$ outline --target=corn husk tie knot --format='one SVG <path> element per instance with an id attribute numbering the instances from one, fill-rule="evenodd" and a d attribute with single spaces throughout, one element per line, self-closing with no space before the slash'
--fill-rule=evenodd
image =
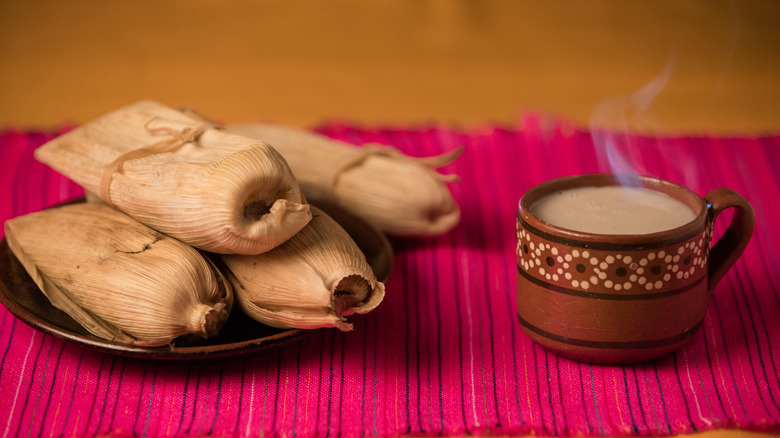
<path id="1" fill-rule="evenodd" d="M 210 129 L 216 128 L 216 125 L 208 122 L 194 128 L 190 127 L 186 127 L 180 130 L 165 126 L 155 127 L 149 126 L 154 122 L 160 120 L 159 116 L 148 120 L 144 127 L 149 134 L 155 136 L 167 136 L 171 137 L 145 147 L 129 151 L 121 155 L 104 167 L 100 187 L 100 197 L 107 203 L 113 207 L 113 203 L 111 200 L 110 187 L 115 173 L 122 173 L 124 163 L 128 161 L 145 157 L 151 155 L 172 152 L 186 144 L 196 142 L 203 133 Z"/>
<path id="2" fill-rule="evenodd" d="M 439 155 L 427 157 L 412 157 L 405 154 L 393 146 L 371 143 L 369 143 L 355 149 L 361 152 L 345 159 L 338 165 L 331 167 L 327 179 L 329 182 L 329 195 L 333 196 L 335 192 L 335 188 L 341 175 L 350 169 L 360 165 L 368 158 L 374 156 L 383 156 L 410 162 L 417 164 L 426 169 L 437 179 L 443 182 L 458 182 L 460 179 L 458 175 L 447 175 L 438 173 L 436 169 L 452 163 L 459 157 L 465 148 L 460 147 L 448 152 L 443 153 Z"/>

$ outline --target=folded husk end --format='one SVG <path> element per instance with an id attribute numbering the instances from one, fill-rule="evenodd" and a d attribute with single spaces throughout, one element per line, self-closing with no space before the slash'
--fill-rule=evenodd
<path id="1" fill-rule="evenodd" d="M 196 312 L 198 319 L 200 328 L 200 332 L 204 338 L 208 338 L 217 335 L 228 318 L 229 312 L 224 302 L 218 302 L 213 307 L 203 304 L 199 305 L 198 313 Z"/>
<path id="2" fill-rule="evenodd" d="M 312 329 L 334 327 L 342 331 L 351 331 L 354 327 L 345 318 L 356 313 L 361 314 L 367 313 L 376 308 L 384 298 L 385 288 L 383 283 L 376 281 L 372 288 L 371 281 L 357 274 L 352 274 L 342 278 L 331 292 L 331 305 L 327 307 L 277 307 L 257 301 L 246 302 L 239 297 L 238 301 L 245 312 L 267 325 L 282 328 L 291 328 Z"/>

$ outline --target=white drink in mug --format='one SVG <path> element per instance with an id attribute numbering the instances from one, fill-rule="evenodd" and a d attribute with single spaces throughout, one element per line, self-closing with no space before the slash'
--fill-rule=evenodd
<path id="1" fill-rule="evenodd" d="M 607 186 L 589 186 L 561 190 L 544 197 L 531 205 L 529 209 L 536 217 L 550 224 L 571 230 L 597 234 L 648 234 L 672 229 L 683 225 L 695 219 L 694 211 L 682 202 L 661 192 L 639 187 Z"/>

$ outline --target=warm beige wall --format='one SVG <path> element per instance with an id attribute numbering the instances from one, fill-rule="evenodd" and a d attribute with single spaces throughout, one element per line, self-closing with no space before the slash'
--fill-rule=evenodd
<path id="1" fill-rule="evenodd" d="M 494 121 L 512 123 L 523 110 L 541 110 L 563 115 L 584 124 L 606 109 L 608 125 L 621 126 L 620 115 L 629 115 L 628 126 L 665 131 L 760 132 L 780 130 L 780 2 L 749 0 L 575 1 L 529 2 L 514 0 L 265 0 L 202 0 L 110 2 L 94 0 L 0 2 L 0 126 L 30 127 L 84 122 L 110 109 L 143 98 L 153 98 L 171 105 L 189 105 L 221 121 L 271 120 L 305 126 L 337 118 L 363 123 L 417 123 L 432 121 L 470 125 Z M 627 98 L 655 80 L 659 90 L 643 110 Z"/>

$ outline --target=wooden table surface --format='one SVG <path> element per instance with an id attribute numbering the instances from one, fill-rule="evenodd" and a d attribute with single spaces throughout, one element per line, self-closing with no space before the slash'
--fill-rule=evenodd
<path id="1" fill-rule="evenodd" d="M 598 125 L 666 133 L 691 132 L 748 134 L 780 131 L 780 7 L 777 1 L 561 1 L 530 3 L 513 0 L 321 0 L 283 1 L 216 0 L 105 2 L 93 0 L 0 3 L 0 124 L 23 128 L 85 122 L 111 109 L 147 97 L 173 106 L 188 105 L 222 122 L 264 120 L 308 126 L 334 119 L 371 124 L 401 124 L 437 122 L 471 126 L 494 122 L 514 123 L 523 111 L 540 111 L 567 117 L 585 126 Z"/>
<path id="2" fill-rule="evenodd" d="M 524 111 L 536 111 L 568 118 L 582 126 L 598 126 L 658 133 L 749 135 L 780 132 L 780 1 L 560 1 L 531 3 L 514 0 L 312 0 L 220 1 L 214 0 L 109 2 L 93 0 L 0 2 L 0 128 L 35 129 L 83 123 L 117 107 L 148 97 L 173 106 L 188 105 L 223 123 L 265 120 L 307 127 L 334 120 L 364 124 L 400 125 L 442 123 L 472 128 L 491 123 L 515 124 Z M 720 431 L 707 436 L 753 434 Z"/>

